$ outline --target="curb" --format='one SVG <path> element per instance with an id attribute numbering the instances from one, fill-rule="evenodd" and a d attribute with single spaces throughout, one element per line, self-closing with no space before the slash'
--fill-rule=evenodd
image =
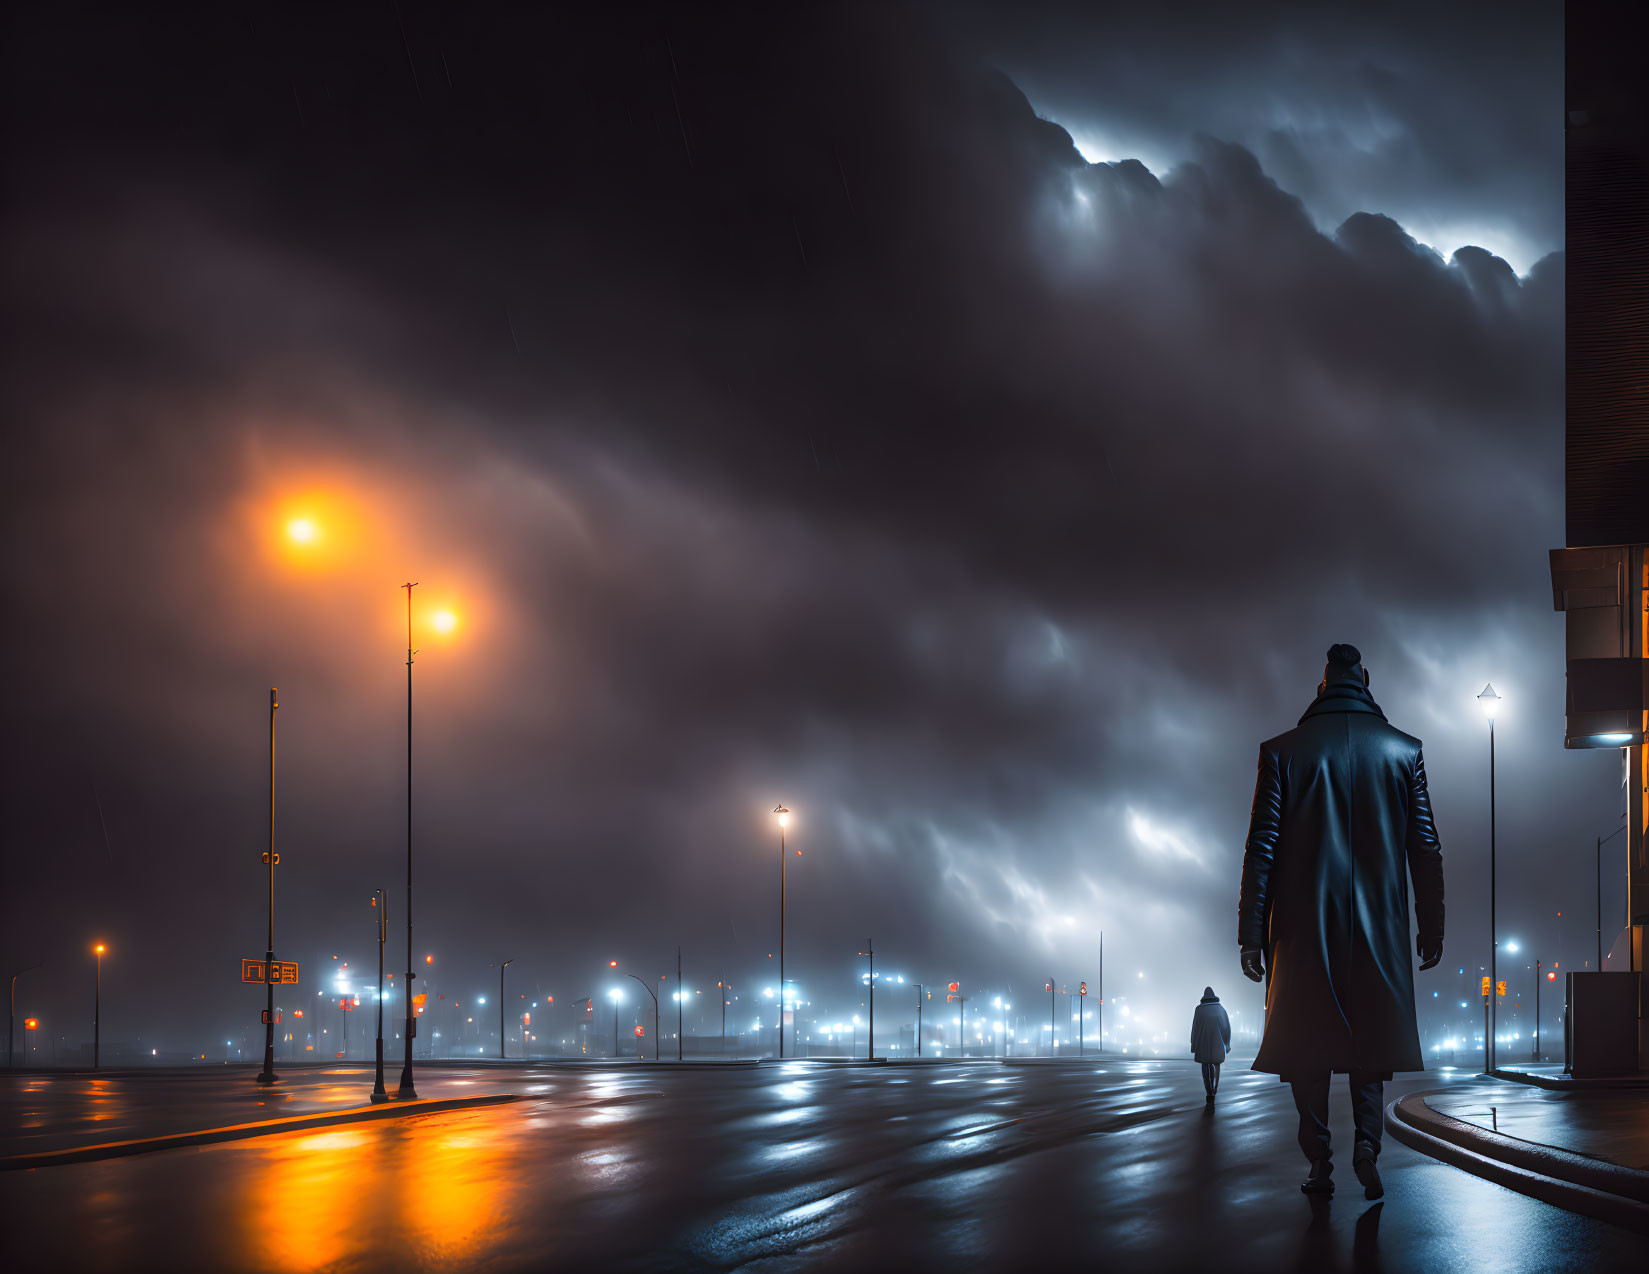
<path id="1" fill-rule="evenodd" d="M 1550 1091 L 1573 1092 L 1607 1091 L 1612 1092 L 1649 1089 L 1649 1076 L 1641 1075 L 1603 1076 L 1592 1077 L 1550 1076 L 1512 1069 L 1497 1068 L 1489 1073 L 1490 1078 L 1537 1087 Z"/>
<path id="2" fill-rule="evenodd" d="M 1384 1126 L 1399 1141 L 1414 1150 L 1543 1202 L 1649 1235 L 1649 1172 L 1492 1132 L 1432 1110 L 1423 1100 L 1427 1093 L 1413 1093 L 1390 1103 L 1385 1110 Z"/>
<path id="3" fill-rule="evenodd" d="M 411 1102 L 395 1102 L 167 1135 L 9 1156 L 0 1159 L 0 1171 L 31 1169 L 125 1157 L 163 1150 L 240 1140 L 281 1133 L 349 1123 L 383 1120 L 474 1107 L 509 1103 L 524 1099 L 524 1094 L 496 1094 L 466 1097 L 424 1099 Z"/>

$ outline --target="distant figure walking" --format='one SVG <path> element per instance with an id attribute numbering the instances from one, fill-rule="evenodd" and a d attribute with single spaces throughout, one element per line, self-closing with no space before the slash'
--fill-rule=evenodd
<path id="1" fill-rule="evenodd" d="M 1211 987 L 1206 987 L 1200 1002 L 1194 1011 L 1191 1033 L 1191 1049 L 1194 1059 L 1201 1064 L 1207 1105 L 1214 1106 L 1218 1087 L 1220 1068 L 1229 1050 L 1231 1029 L 1228 1015 Z"/>
<path id="2" fill-rule="evenodd" d="M 1391 727 L 1368 689 L 1369 677 L 1357 648 L 1340 643 L 1331 648 L 1317 696 L 1294 729 L 1262 743 L 1242 877 L 1238 932 L 1243 973 L 1267 984 L 1264 1038 L 1253 1068 L 1290 1082 L 1299 1118 L 1298 1142 L 1312 1166 L 1302 1191 L 1326 1195 L 1333 1192 L 1328 1103 L 1331 1074 L 1349 1074 L 1355 1135 L 1352 1165 L 1370 1200 L 1384 1193 L 1375 1164 L 1382 1141 L 1382 1082 L 1394 1072 L 1423 1070 L 1413 998 L 1414 968 L 1408 949 L 1410 880 L 1414 891 L 1421 971 L 1439 964 L 1444 944 L 1444 884 L 1442 858 L 1431 812 L 1421 741 Z"/>

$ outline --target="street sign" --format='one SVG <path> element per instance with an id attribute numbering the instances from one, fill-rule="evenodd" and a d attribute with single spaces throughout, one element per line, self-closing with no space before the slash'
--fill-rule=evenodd
<path id="1" fill-rule="evenodd" d="M 1496 983 L 1496 993 L 1501 996 L 1505 996 L 1507 985 L 1506 981 L 1500 981 Z"/>
<path id="2" fill-rule="evenodd" d="M 299 965 L 295 962 L 272 962 L 251 958 L 241 958 L 241 982 L 261 984 L 269 983 L 280 984 L 296 984 L 299 980 Z"/>
<path id="3" fill-rule="evenodd" d="M 261 1021 L 265 1024 L 271 1023 L 271 1016 L 268 1008 L 261 1011 Z M 277 1010 L 273 1017 L 273 1022 L 277 1024 L 281 1022 L 282 1018 L 282 1012 Z"/>
<path id="4" fill-rule="evenodd" d="M 351 998 L 347 997 L 338 1000 L 338 1007 L 344 1011 L 352 1011 L 355 1006 Z"/>
<path id="5" fill-rule="evenodd" d="M 1481 995 L 1486 999 L 1490 993 L 1490 979 L 1487 975 L 1481 978 Z"/>

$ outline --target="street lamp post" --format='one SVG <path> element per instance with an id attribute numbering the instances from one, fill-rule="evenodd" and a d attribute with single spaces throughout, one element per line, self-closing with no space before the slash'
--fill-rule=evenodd
<path id="1" fill-rule="evenodd" d="M 869 961 L 867 982 L 868 992 L 867 1061 L 874 1061 L 874 999 L 875 983 L 873 939 L 867 939 L 867 947 L 865 952 L 859 953 L 867 956 Z"/>
<path id="2" fill-rule="evenodd" d="M 387 899 L 384 889 L 375 890 L 375 905 L 378 910 L 378 947 L 379 955 L 377 997 L 377 1023 L 375 1085 L 370 1099 L 375 1104 L 389 1101 L 385 1083 L 384 1066 L 383 1013 L 384 954 L 387 931 Z"/>
<path id="3" fill-rule="evenodd" d="M 1050 995 L 1050 1056 L 1057 1056 L 1057 1030 L 1056 1023 L 1055 982 L 1051 974 L 1048 981 L 1048 988 Z"/>
<path id="4" fill-rule="evenodd" d="M 1099 1051 L 1102 1056 L 1105 1050 L 1104 1003 L 1103 977 L 1104 969 L 1103 930 L 1100 931 L 1099 956 L 1098 1004 L 1100 1036 Z"/>
<path id="5" fill-rule="evenodd" d="M 725 1059 L 726 1051 L 726 1017 L 727 999 L 732 987 L 723 980 L 718 982 L 718 990 L 721 1003 L 721 1054 Z"/>
<path id="6" fill-rule="evenodd" d="M 278 691 L 271 687 L 269 712 L 269 844 L 263 856 L 267 869 L 267 936 L 265 969 L 266 1007 L 264 1014 L 265 1042 L 263 1066 L 256 1078 L 257 1083 L 267 1085 L 277 1082 L 278 1078 L 274 1071 L 274 1013 L 272 972 L 275 960 L 274 935 L 274 877 L 278 856 L 275 851 L 275 727 L 278 705 Z"/>
<path id="7" fill-rule="evenodd" d="M 1497 932 L 1496 927 L 1496 848 L 1494 720 L 1500 698 L 1489 683 L 1477 698 L 1489 723 L 1490 850 L 1490 900 L 1491 940 L 1488 1024 L 1485 1035 L 1485 1073 L 1491 1073 L 1496 1065 L 1494 1033 L 1497 1026 L 1496 981 Z"/>
<path id="8" fill-rule="evenodd" d="M 15 1011 L 15 987 L 17 979 L 25 973 L 39 968 L 39 965 L 27 967 L 13 974 L 10 979 L 10 992 L 8 1018 L 8 1070 L 15 1070 L 13 1035 Z"/>
<path id="9" fill-rule="evenodd" d="M 414 580 L 403 585 L 407 595 L 407 734 L 406 839 L 407 980 L 404 990 L 406 1014 L 404 1036 L 404 1062 L 397 1095 L 401 1100 L 416 1099 L 413 1066 L 413 1042 L 416 1031 L 416 1017 L 413 999 L 413 983 L 415 976 L 412 951 L 413 915 L 412 803 L 413 721 L 412 698 L 414 650 L 412 646 L 412 589 L 418 585 Z"/>
<path id="10" fill-rule="evenodd" d="M 655 1061 L 659 1060 L 658 1032 L 659 1028 L 659 1007 L 657 994 L 649 984 L 634 973 L 625 975 L 637 981 L 646 990 L 652 999 L 655 1009 L 654 1017 L 655 1021 L 654 1041 L 655 1055 Z M 615 1057 L 616 1053 L 616 1013 L 615 1015 Z"/>
<path id="11" fill-rule="evenodd" d="M 678 1063 L 683 1060 L 683 991 L 681 975 L 681 949 L 678 944 L 677 953 L 677 984 L 675 994 L 678 1008 L 677 1057 Z"/>
<path id="12" fill-rule="evenodd" d="M 790 811 L 780 803 L 774 810 L 780 831 L 781 867 L 780 966 L 780 979 L 778 1017 L 778 1057 L 783 1060 L 785 1053 L 785 1005 L 787 990 L 785 978 L 785 951 L 787 884 L 787 865 L 785 833 Z"/>
<path id="13" fill-rule="evenodd" d="M 504 1002 L 505 998 L 505 989 L 504 971 L 510 963 L 514 963 L 514 957 L 498 965 L 500 976 L 499 1007 L 500 1035 L 500 1048 L 499 1055 L 501 1060 L 505 1059 L 505 1035 L 506 1031 Z"/>
<path id="14" fill-rule="evenodd" d="M 94 1005 L 94 1070 L 100 1069 L 100 1012 L 101 990 L 101 958 L 106 949 L 104 943 L 95 944 L 94 951 L 96 959 L 96 979 Z"/>
<path id="15" fill-rule="evenodd" d="M 1536 963 L 1536 995 L 1533 1054 L 1532 1060 L 1538 1063 L 1540 1059 L 1540 1006 L 1542 967 L 1542 962 L 1537 958 Z"/>
<path id="16" fill-rule="evenodd" d="M 917 1005 L 916 1044 L 916 1056 L 922 1057 L 922 1041 L 921 1037 L 924 993 L 923 984 L 916 984 Z"/>

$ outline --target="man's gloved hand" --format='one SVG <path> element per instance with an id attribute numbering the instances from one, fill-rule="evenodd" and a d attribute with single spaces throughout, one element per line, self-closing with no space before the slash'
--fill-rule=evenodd
<path id="1" fill-rule="evenodd" d="M 1442 944 L 1440 940 L 1428 946 L 1428 940 L 1423 937 L 1417 936 L 1416 943 L 1417 953 L 1421 961 L 1419 967 L 1421 971 L 1427 970 L 1437 965 L 1442 957 Z"/>
<path id="2" fill-rule="evenodd" d="M 1264 967 L 1261 949 L 1255 948 L 1242 948 L 1241 953 L 1241 965 L 1244 975 L 1254 982 L 1261 982 L 1264 977 Z"/>

